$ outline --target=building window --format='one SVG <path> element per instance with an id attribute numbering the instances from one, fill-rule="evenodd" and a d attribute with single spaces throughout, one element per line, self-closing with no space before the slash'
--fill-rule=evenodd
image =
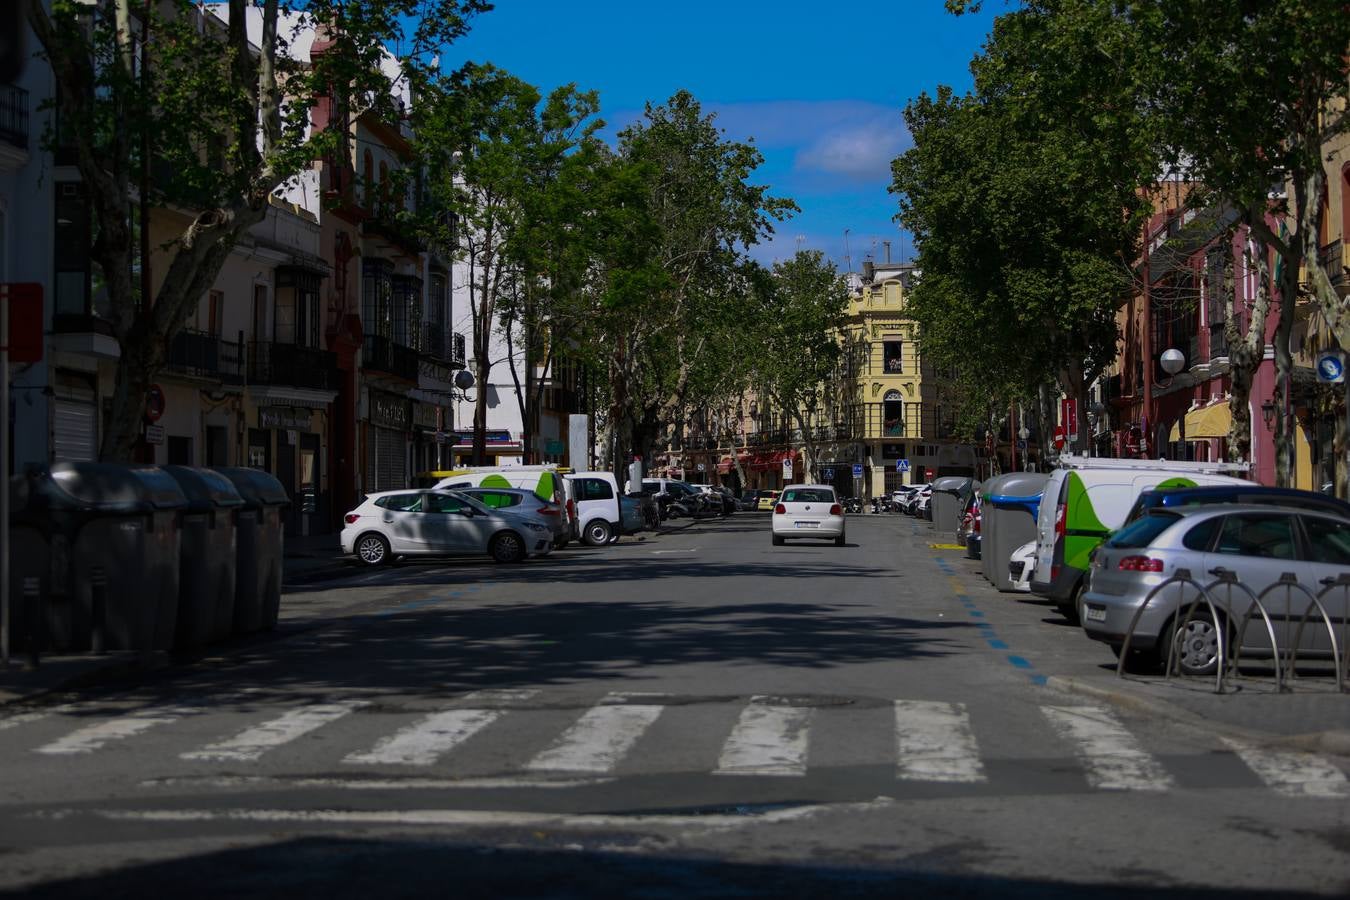
<path id="1" fill-rule="evenodd" d="M 883 362 L 885 374 L 897 374 L 903 371 L 902 353 L 903 349 L 903 342 L 899 340 L 884 340 L 883 345 Z"/>
<path id="2" fill-rule="evenodd" d="M 254 341 L 260 343 L 267 341 L 267 285 L 254 285 L 254 291 L 252 317 L 252 333 Z"/>
<path id="3" fill-rule="evenodd" d="M 889 436 L 901 436 L 905 435 L 904 406 L 901 395 L 898 391 L 893 390 L 887 392 L 883 399 L 883 417 L 884 435 Z"/>
<path id="4" fill-rule="evenodd" d="M 371 257 L 362 260 L 362 325 L 366 335 L 377 335 L 386 339 L 391 337 L 392 329 L 391 309 L 393 284 L 392 266 L 388 261 Z"/>
<path id="5" fill-rule="evenodd" d="M 277 268 L 276 281 L 276 302 L 274 331 L 276 342 L 314 348 L 320 348 L 320 289 L 322 276 L 314 272 L 293 267 Z"/>
<path id="6" fill-rule="evenodd" d="M 54 311 L 56 315 L 84 316 L 90 314 L 90 248 L 92 240 L 89 209 L 82 184 L 78 182 L 57 182 L 55 186 L 55 246 Z"/>
<path id="7" fill-rule="evenodd" d="M 203 331 L 215 337 L 220 337 L 222 328 L 221 321 L 224 304 L 224 295 L 222 291 L 210 290 L 208 294 L 205 313 L 206 313 Z"/>
<path id="8" fill-rule="evenodd" d="M 374 166 L 371 151 L 366 149 L 363 156 L 363 202 L 366 209 L 371 210 L 374 204 L 375 194 Z"/>

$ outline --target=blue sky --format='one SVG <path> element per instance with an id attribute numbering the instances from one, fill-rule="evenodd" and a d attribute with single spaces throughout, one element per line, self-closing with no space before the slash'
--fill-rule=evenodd
<path id="1" fill-rule="evenodd" d="M 447 68 L 465 59 L 493 63 L 547 91 L 566 83 L 599 91 L 604 119 L 617 129 L 640 115 L 646 101 L 662 102 L 682 87 L 691 91 L 733 139 L 754 139 L 766 159 L 755 180 L 796 201 L 803 212 L 779 226 L 773 240 L 751 251 L 764 263 L 790 256 L 797 248 L 820 249 L 845 270 L 845 230 L 854 270 L 871 254 L 884 259 L 883 240 L 891 240 L 891 259 L 911 256 L 913 245 L 892 220 L 897 205 L 887 190 L 890 160 L 910 145 L 900 112 L 909 98 L 947 83 L 963 91 L 971 82 L 967 63 L 984 41 L 994 14 L 1006 7 L 994 1 L 983 14 L 954 17 L 945 11 L 942 0 L 855 0 L 837 8 L 826 2 L 735 0 L 658 3 L 635 0 L 497 0 L 497 9 L 476 20 L 472 32 L 453 47 L 446 61 Z"/>

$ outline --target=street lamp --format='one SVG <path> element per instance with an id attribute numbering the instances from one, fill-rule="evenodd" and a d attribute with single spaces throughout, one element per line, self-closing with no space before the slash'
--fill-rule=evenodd
<path id="1" fill-rule="evenodd" d="M 1275 408 L 1275 403 L 1271 400 L 1267 400 L 1261 405 L 1262 417 L 1268 431 L 1270 429 L 1274 418 Z"/>
<path id="2" fill-rule="evenodd" d="M 1180 372 L 1185 366 L 1185 356 L 1180 350 L 1173 348 L 1169 348 L 1162 353 L 1160 359 L 1161 366 L 1166 374 L 1170 377 L 1174 376 Z"/>

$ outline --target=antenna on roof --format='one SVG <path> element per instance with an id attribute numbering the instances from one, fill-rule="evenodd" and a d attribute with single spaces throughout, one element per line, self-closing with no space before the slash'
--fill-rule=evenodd
<path id="1" fill-rule="evenodd" d="M 845 260 L 848 266 L 848 272 L 852 274 L 852 261 L 849 249 L 848 234 L 849 236 L 850 229 L 846 228 L 844 230 L 845 254 Z"/>

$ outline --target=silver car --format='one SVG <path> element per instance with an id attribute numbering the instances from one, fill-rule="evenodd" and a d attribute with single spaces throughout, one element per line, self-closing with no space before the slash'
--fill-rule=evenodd
<path id="1" fill-rule="evenodd" d="M 517 562 L 528 557 L 548 554 L 552 549 L 552 531 L 541 520 L 528 516 L 506 516 L 456 491 L 406 490 L 372 494 L 344 517 L 345 526 L 340 536 L 343 553 L 368 566 L 382 565 L 402 556 L 489 555 L 498 562 Z"/>
<path id="2" fill-rule="evenodd" d="M 528 516 L 547 524 L 552 532 L 554 549 L 562 549 L 570 542 L 572 526 L 562 506 L 544 498 L 529 490 L 513 488 L 487 487 L 462 487 L 455 489 L 457 493 L 473 498 L 492 510 L 508 516 Z"/>
<path id="3" fill-rule="evenodd" d="M 1258 596 L 1288 573 L 1315 595 L 1350 572 L 1350 521 L 1333 515 L 1286 507 L 1232 505 L 1156 510 L 1121 529 L 1094 551 L 1080 615 L 1087 636 L 1110 644 L 1119 654 L 1131 621 L 1149 593 L 1180 570 L 1188 570 L 1194 580 L 1206 586 L 1222 579 L 1235 579 Z M 1179 624 L 1181 604 L 1189 608 L 1198 591 L 1177 584 L 1163 589 L 1148 603 L 1129 644 L 1156 663 L 1166 656 L 1169 640 L 1175 640 L 1179 667 L 1187 674 L 1205 674 L 1215 670 L 1219 640 L 1205 603 L 1196 606 L 1190 620 Z M 1263 598 L 1281 653 L 1291 649 L 1309 601 L 1303 590 L 1276 588 Z M 1252 602 L 1244 589 L 1219 585 L 1210 592 L 1221 618 L 1231 619 L 1225 636 L 1232 641 Z M 1315 607 L 1299 641 L 1299 658 L 1330 657 L 1332 644 L 1327 629 Z M 1258 613 L 1246 629 L 1241 650 L 1244 656 L 1270 656 L 1270 638 Z M 1331 588 L 1322 600 L 1341 641 L 1346 633 L 1347 589 Z"/>

